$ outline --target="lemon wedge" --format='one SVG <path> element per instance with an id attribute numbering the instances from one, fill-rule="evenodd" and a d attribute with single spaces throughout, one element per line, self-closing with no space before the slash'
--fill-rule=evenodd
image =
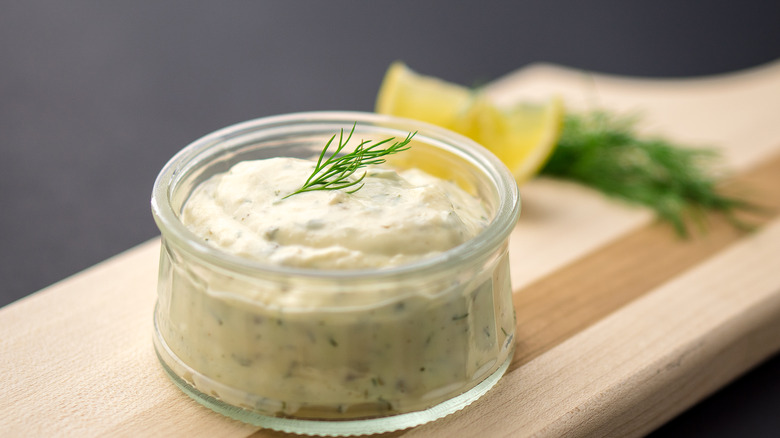
<path id="1" fill-rule="evenodd" d="M 467 88 L 432 77 L 419 75 L 400 62 L 395 62 L 388 69 L 377 97 L 376 112 L 416 119 L 441 126 L 449 125 L 467 112 L 472 104 L 474 93 Z"/>
<path id="2" fill-rule="evenodd" d="M 560 98 L 553 98 L 542 104 L 520 104 L 507 108 L 499 108 L 486 96 L 477 91 L 433 77 L 418 74 L 399 61 L 389 67 L 377 96 L 376 112 L 420 120 L 446 128 L 471 138 L 493 152 L 512 172 L 518 184 L 522 184 L 538 173 L 553 151 L 561 130 L 564 111 Z"/>

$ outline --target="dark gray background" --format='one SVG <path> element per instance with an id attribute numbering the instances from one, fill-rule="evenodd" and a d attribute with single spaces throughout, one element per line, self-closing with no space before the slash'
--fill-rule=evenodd
<path id="1" fill-rule="evenodd" d="M 467 85 L 487 82 L 530 63 L 542 61 L 621 75 L 677 77 L 722 73 L 758 65 L 780 58 L 780 1 L 535 1 L 513 2 L 396 1 L 392 2 L 293 1 L 144 1 L 120 2 L 0 1 L 0 306 L 11 302 L 158 234 L 149 212 L 150 187 L 159 169 L 177 150 L 203 134 L 235 122 L 266 115 L 307 110 L 371 110 L 382 75 L 392 60 L 403 59 L 415 70 Z M 776 436 L 780 427 L 780 358 L 775 358 L 657 431 L 655 436 Z"/>

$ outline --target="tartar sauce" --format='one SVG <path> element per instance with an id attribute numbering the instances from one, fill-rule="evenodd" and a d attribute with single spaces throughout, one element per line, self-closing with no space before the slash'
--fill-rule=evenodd
<path id="1" fill-rule="evenodd" d="M 246 258 L 270 264 L 319 269 L 356 269 L 389 267 L 407 263 L 448 250 L 474 237 L 486 224 L 488 215 L 479 200 L 450 182 L 435 178 L 415 168 L 401 172 L 376 167 L 367 170 L 363 188 L 351 194 L 341 190 L 324 190 L 304 192 L 282 199 L 300 187 L 314 168 L 314 162 L 293 158 L 273 158 L 265 160 L 242 161 L 235 165 L 226 173 L 215 175 L 200 185 L 185 204 L 182 216 L 183 223 L 196 234 L 222 250 Z"/>
<path id="2" fill-rule="evenodd" d="M 430 278 L 403 278 L 341 291 L 338 281 L 329 282 L 322 294 L 310 278 L 290 279 L 277 283 L 213 271 L 207 266 L 183 260 L 164 265 L 172 278 L 164 284 L 158 307 L 160 332 L 171 351 L 199 375 L 184 376 L 196 389 L 233 405 L 269 415 L 299 418 L 367 418 L 426 409 L 469 390 L 505 365 L 513 350 L 514 317 L 505 244 L 491 258 L 456 267 Z M 287 158 L 238 162 L 226 173 L 214 175 L 196 187 L 182 208 L 181 221 L 195 234 L 220 250 L 265 264 L 327 270 L 375 269 L 405 264 L 444 252 L 477 236 L 491 218 L 480 200 L 453 184 L 414 169 L 399 171 L 380 167 L 368 168 L 364 187 L 354 193 L 322 190 L 286 196 L 298 189 L 312 171 L 314 162 Z M 165 246 L 172 260 L 179 260 L 174 247 Z"/>

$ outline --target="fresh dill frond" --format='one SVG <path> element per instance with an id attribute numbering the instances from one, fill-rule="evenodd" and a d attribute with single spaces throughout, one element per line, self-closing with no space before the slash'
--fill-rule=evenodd
<path id="1" fill-rule="evenodd" d="M 642 137 L 634 131 L 635 119 L 628 117 L 619 117 L 603 111 L 592 111 L 587 113 L 566 115 L 560 139 L 550 159 L 542 170 L 542 174 L 574 180 L 594 188 L 606 194 L 653 209 L 659 218 L 672 224 L 681 236 L 687 236 L 686 218 L 701 219 L 706 211 L 718 211 L 733 219 L 734 210 L 750 207 L 746 202 L 725 196 L 718 192 L 716 179 L 711 173 L 711 168 L 717 158 L 717 153 L 710 149 L 692 149 L 675 144 L 663 139 Z"/>
<path id="2" fill-rule="evenodd" d="M 358 169 L 371 165 L 383 164 L 386 160 L 382 157 L 407 150 L 411 147 L 409 143 L 417 132 L 409 133 L 403 141 L 396 142 L 385 148 L 381 148 L 393 141 L 396 137 L 391 137 L 371 144 L 371 140 L 363 140 L 351 151 L 342 155 L 339 155 L 349 142 L 354 134 L 356 123 L 345 138 L 343 129 L 338 134 L 334 134 L 326 144 L 321 153 L 313 171 L 301 188 L 283 197 L 285 199 L 298 193 L 321 190 L 337 190 L 356 187 L 346 192 L 352 194 L 364 186 L 362 182 L 366 175 L 366 171 L 357 179 L 349 179 Z M 327 152 L 337 135 L 339 136 L 338 145 L 333 153 L 325 160 L 325 156 Z"/>

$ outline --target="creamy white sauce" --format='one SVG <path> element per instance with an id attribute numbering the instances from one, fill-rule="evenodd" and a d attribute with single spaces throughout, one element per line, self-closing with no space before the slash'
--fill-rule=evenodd
<path id="1" fill-rule="evenodd" d="M 182 222 L 196 234 L 222 250 L 245 258 L 277 265 L 322 269 L 353 269 L 389 267 L 407 263 L 448 250 L 474 237 L 485 227 L 488 215 L 479 200 L 451 183 L 431 176 L 415 169 L 397 173 L 391 169 L 369 168 L 362 188 L 351 194 L 341 190 L 304 192 L 282 199 L 298 189 L 314 169 L 314 162 L 291 158 L 272 159 L 239 162 L 226 173 L 213 176 L 198 187 L 185 204 L 182 214 Z"/>
<path id="2" fill-rule="evenodd" d="M 188 258 L 164 240 L 163 255 L 170 280 L 161 285 L 158 307 L 158 329 L 171 351 L 196 374 L 182 369 L 176 373 L 199 390 L 231 404 L 265 414 L 309 418 L 359 418 L 388 415 L 428 408 L 474 387 L 511 358 L 515 322 L 505 245 L 500 246 L 487 258 L 451 266 L 433 276 L 419 275 L 343 288 L 337 281 L 301 279 L 270 280 L 227 272 Z M 305 192 L 282 199 L 299 188 L 314 168 L 311 161 L 276 158 L 238 163 L 226 173 L 215 175 L 198 186 L 184 205 L 181 219 L 190 230 L 220 250 L 263 263 L 329 270 L 387 267 L 407 263 L 446 251 L 480 234 L 490 216 L 480 200 L 455 185 L 415 170 L 368 169 L 364 187 L 352 194 L 336 191 Z"/>

